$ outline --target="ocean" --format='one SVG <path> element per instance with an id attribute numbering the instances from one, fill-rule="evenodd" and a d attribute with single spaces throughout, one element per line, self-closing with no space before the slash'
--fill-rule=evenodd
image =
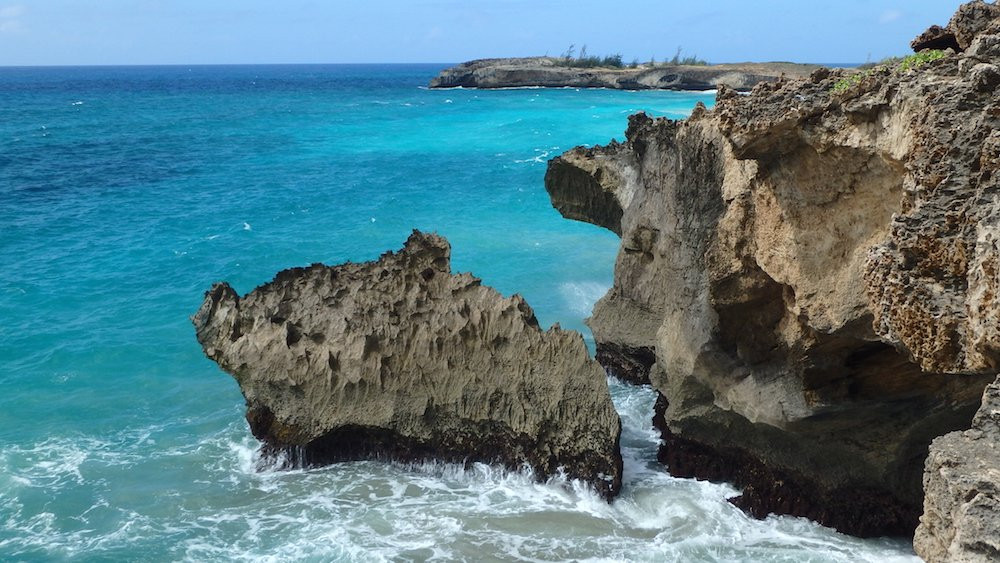
<path id="1" fill-rule="evenodd" d="M 713 94 L 562 89 L 428 90 L 424 86 L 444 65 L 334 65 L 326 66 L 267 66 L 0 68 L 0 561 L 158 561 L 162 560 L 343 561 L 441 560 L 614 561 L 915 561 L 908 542 L 896 539 L 857 540 L 799 518 L 750 519 L 725 500 L 736 493 L 731 486 L 673 478 L 655 460 L 657 437 L 651 424 L 653 391 L 609 382 L 623 421 L 624 486 L 622 496 L 609 505 L 582 486 L 561 480 L 537 484 L 530 475 L 480 465 L 349 463 L 307 470 L 256 470 L 255 443 L 243 418 L 244 404 L 236 382 L 203 356 L 188 319 L 213 281 L 227 280 L 242 294 L 267 281 L 280 269 L 317 262 L 364 261 L 401 246 L 412 228 L 439 232 L 452 242 L 454 270 L 472 272 L 505 294 L 522 293 L 544 326 L 557 322 L 591 337 L 582 321 L 610 284 L 619 239 L 601 228 L 560 218 L 542 187 L 546 160 L 576 145 L 622 140 L 628 114 L 643 110 L 657 116 L 684 118 L 698 100 L 711 106 Z"/>

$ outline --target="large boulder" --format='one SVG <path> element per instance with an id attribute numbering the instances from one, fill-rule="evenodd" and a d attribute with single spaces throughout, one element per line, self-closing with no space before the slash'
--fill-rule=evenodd
<path id="1" fill-rule="evenodd" d="M 590 358 L 580 334 L 555 327 L 542 331 L 529 305 L 518 295 L 506 298 L 468 274 L 450 273 L 450 245 L 441 236 L 414 232 L 400 252 L 384 254 L 378 261 L 329 267 L 321 264 L 281 271 L 274 280 L 241 297 L 226 283 L 215 284 L 192 319 L 206 355 L 235 377 L 246 399 L 249 427 L 270 454 L 288 452 L 309 465 L 375 457 L 407 461 L 428 459 L 496 462 L 512 468 L 530 466 L 541 480 L 559 473 L 591 483 L 606 498 L 614 497 L 621 487 L 620 420 L 612 405 L 603 369 Z"/>
<path id="2" fill-rule="evenodd" d="M 1000 377 L 986 389 L 982 405 L 972 422 L 971 429 L 960 432 L 954 432 L 934 440 L 926 463 L 924 511 L 914 539 L 915 552 L 930 563 L 953 562 L 983 563 L 1000 561 Z"/>
<path id="3" fill-rule="evenodd" d="M 760 84 L 746 97 L 721 88 L 714 110 L 699 108 L 684 122 L 633 115 L 623 143 L 573 151 L 552 161 L 546 181 L 554 206 L 568 216 L 604 226 L 622 234 L 613 287 L 596 305 L 589 322 L 608 370 L 644 371 L 662 396 L 655 415 L 664 440 L 660 456 L 674 475 L 733 481 L 745 490 L 735 502 L 756 516 L 776 513 L 806 516 L 854 535 L 912 535 L 924 504 L 921 483 L 928 445 L 937 436 L 968 426 L 986 386 L 1000 370 L 1000 109 L 997 91 L 1000 37 L 984 32 L 971 38 L 970 49 L 906 70 L 893 65 L 862 73 L 823 69 L 807 79 Z"/>

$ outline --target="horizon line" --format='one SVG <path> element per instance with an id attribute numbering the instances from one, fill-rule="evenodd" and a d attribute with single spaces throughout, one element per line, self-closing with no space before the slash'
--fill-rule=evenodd
<path id="1" fill-rule="evenodd" d="M 209 67 L 232 66 L 354 66 L 377 65 L 442 65 L 453 66 L 480 59 L 469 59 L 458 62 L 442 62 L 438 61 L 416 62 L 282 62 L 278 63 L 268 62 L 209 63 L 205 62 L 195 63 L 91 63 L 75 64 L 71 63 L 21 64 L 0 64 L 0 69 L 53 68 L 118 68 L 141 67 Z M 771 61 L 731 61 L 709 62 L 708 66 L 727 64 L 762 64 L 783 63 L 826 66 L 859 65 L 863 62 L 816 62 L 782 61 L 775 60 Z M 484 57 L 488 58 L 532 58 L 530 57 Z"/>

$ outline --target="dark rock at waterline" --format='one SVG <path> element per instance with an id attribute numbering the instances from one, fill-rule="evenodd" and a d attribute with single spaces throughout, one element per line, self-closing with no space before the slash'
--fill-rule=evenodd
<path id="1" fill-rule="evenodd" d="M 496 462 L 515 469 L 528 464 L 541 480 L 559 473 L 591 483 L 606 499 L 615 496 L 621 487 L 620 420 L 612 405 L 603 369 L 590 359 L 580 334 L 555 327 L 542 332 L 532 311 L 520 296 L 505 298 L 470 275 L 450 273 L 450 245 L 439 236 L 414 232 L 401 251 L 385 253 L 378 261 L 329 267 L 320 264 L 278 272 L 274 280 L 241 297 L 226 283 L 215 284 L 192 319 L 206 355 L 235 377 L 247 401 L 247 421 L 267 453 L 292 452 L 308 465 L 346 460 L 378 458 L 406 461 L 428 460 Z"/>
<path id="2" fill-rule="evenodd" d="M 654 411 L 653 425 L 661 432 L 662 443 L 657 456 L 673 476 L 703 480 L 729 482 L 742 489 L 740 494 L 728 500 L 755 518 L 764 518 L 773 513 L 804 517 L 858 537 L 893 536 L 909 536 L 921 515 L 920 505 L 906 502 L 880 488 L 846 482 L 830 486 L 822 476 L 786 472 L 767 460 L 754 456 L 749 449 L 722 445 L 714 446 L 681 437 L 670 430 L 665 420 L 667 400 L 659 393 Z"/>
<path id="3" fill-rule="evenodd" d="M 655 350 L 646 347 L 635 348 L 615 343 L 604 342 L 596 346 L 596 354 L 595 358 L 607 371 L 612 376 L 623 381 L 637 385 L 650 385 L 649 373 L 655 362 Z"/>
<path id="4" fill-rule="evenodd" d="M 1000 103 L 994 95 L 1000 81 L 1000 37 L 992 5 L 976 2 L 963 7 L 949 25 L 963 51 L 909 69 L 881 66 L 861 76 L 833 68 L 805 79 L 758 84 L 747 97 L 720 87 L 714 110 L 697 109 L 685 122 L 631 116 L 625 142 L 572 150 L 551 162 L 546 182 L 555 207 L 569 217 L 608 227 L 622 236 L 612 289 L 595 305 L 590 326 L 613 371 L 625 350 L 651 350 L 656 355 L 648 376 L 665 399 L 659 423 L 665 442 L 662 456 L 673 473 L 735 482 L 747 489 L 737 504 L 758 516 L 773 512 L 805 515 L 847 532 L 863 536 L 912 533 L 923 503 L 924 461 L 933 438 L 967 427 L 1000 363 Z"/>

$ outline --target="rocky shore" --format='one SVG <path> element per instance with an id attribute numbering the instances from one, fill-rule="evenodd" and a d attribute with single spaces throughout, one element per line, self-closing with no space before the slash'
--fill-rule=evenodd
<path id="1" fill-rule="evenodd" d="M 543 332 L 528 304 L 520 296 L 505 298 L 470 275 L 450 272 L 450 245 L 441 237 L 415 231 L 401 251 L 385 253 L 378 261 L 329 267 L 320 264 L 278 272 L 274 280 L 241 297 L 226 283 L 215 284 L 192 319 L 205 354 L 236 379 L 247 402 L 247 421 L 269 457 L 290 457 L 309 465 L 373 458 L 409 461 L 495 462 L 516 470 L 529 465 L 540 480 L 560 473 L 591 483 L 604 498 L 614 498 L 621 486 L 620 421 L 611 401 L 604 370 L 589 356 L 580 334 L 555 327 Z"/>
<path id="2" fill-rule="evenodd" d="M 593 222 L 622 236 L 612 289 L 597 303 L 590 320 L 601 361 L 611 373 L 632 381 L 650 381 L 660 394 L 655 419 L 665 441 L 659 456 L 674 475 L 735 482 L 744 492 L 734 502 L 756 516 L 778 513 L 805 516 L 857 536 L 913 534 L 924 506 L 924 463 L 932 439 L 969 426 L 987 384 L 995 379 L 1000 365 L 1000 107 L 1000 8 L 976 1 L 962 7 L 947 27 L 931 30 L 914 44 L 921 48 L 929 37 L 951 49 L 865 72 L 820 69 L 803 79 L 760 82 L 747 97 L 720 86 L 715 109 L 697 108 L 685 122 L 633 115 L 623 143 L 572 150 L 550 162 L 545 184 L 555 206 L 568 218 Z M 938 518 L 924 517 L 929 535 L 947 527 L 940 523 L 973 503 L 979 512 L 987 505 L 944 472 L 945 483 L 927 481 Z M 996 484 L 995 439 L 984 433 L 963 463 Z M 927 470 L 946 466 L 957 437 L 938 440 Z M 940 538 L 923 542 L 939 552 L 953 542 Z M 995 502 L 985 520 L 1000 522 Z"/>
<path id="3" fill-rule="evenodd" d="M 646 65 L 635 68 L 577 68 L 564 65 L 562 59 L 551 57 L 476 59 L 444 70 L 429 83 L 431 88 L 467 87 L 471 88 L 553 87 L 602 88 L 630 90 L 664 89 L 675 90 L 712 90 L 723 86 L 737 90 L 748 90 L 762 82 L 773 82 L 782 78 L 803 78 L 819 67 L 815 65 L 777 62 L 773 63 L 742 63 L 711 65 Z"/>
<path id="4" fill-rule="evenodd" d="M 743 492 L 731 501 L 758 518 L 774 513 L 803 516 L 856 536 L 913 535 L 917 552 L 930 561 L 1000 561 L 1000 134 L 1000 7 L 977 0 L 961 6 L 947 27 L 933 27 L 913 41 L 913 49 L 942 49 L 864 71 L 817 68 L 778 72 L 778 67 L 605 70 L 569 69 L 546 58 L 474 61 L 443 72 L 432 87 L 569 86 L 623 88 L 719 88 L 715 109 L 699 104 L 687 120 L 654 119 L 642 113 L 630 116 L 624 142 L 571 150 L 549 162 L 544 185 L 563 216 L 604 227 L 622 237 L 612 289 L 595 305 L 591 319 L 598 361 L 590 360 L 580 335 L 557 327 L 544 332 L 521 297 L 505 298 L 470 275 L 451 273 L 449 244 L 439 236 L 414 232 L 402 250 L 368 263 L 290 269 L 242 298 L 226 283 L 215 284 L 192 319 L 205 354 L 234 376 L 247 400 L 247 421 L 271 457 L 293 453 L 309 465 L 364 458 L 497 462 L 511 468 L 530 466 L 541 480 L 560 473 L 584 480 L 610 500 L 621 488 L 620 421 L 611 403 L 604 372 L 659 391 L 653 419 L 663 439 L 658 458 L 676 476 L 734 482 Z"/>

